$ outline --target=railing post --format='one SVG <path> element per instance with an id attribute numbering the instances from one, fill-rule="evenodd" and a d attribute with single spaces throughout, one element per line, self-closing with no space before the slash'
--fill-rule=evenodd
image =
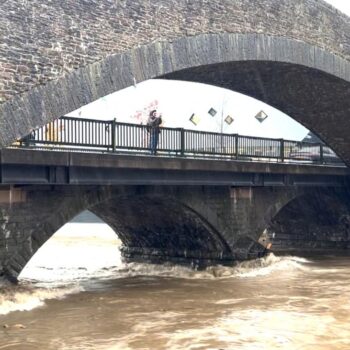
<path id="1" fill-rule="evenodd" d="M 238 134 L 234 134 L 235 140 L 235 157 L 237 161 L 239 154 L 238 145 L 239 147 L 239 136 Z"/>
<path id="2" fill-rule="evenodd" d="M 284 162 L 284 139 L 280 139 L 280 154 L 281 162 Z"/>
<path id="3" fill-rule="evenodd" d="M 185 133 L 184 128 L 180 128 L 179 131 L 180 129 L 180 147 L 181 147 L 180 151 L 180 155 L 183 157 L 185 153 L 185 139 L 184 135 Z"/>
<path id="4" fill-rule="evenodd" d="M 323 164 L 324 162 L 324 157 L 323 146 L 324 145 L 320 144 L 320 163 Z"/>
<path id="5" fill-rule="evenodd" d="M 116 150 L 116 119 L 115 117 L 112 121 L 112 128 L 111 132 L 112 140 L 111 139 L 112 143 L 112 152 L 115 152 Z"/>

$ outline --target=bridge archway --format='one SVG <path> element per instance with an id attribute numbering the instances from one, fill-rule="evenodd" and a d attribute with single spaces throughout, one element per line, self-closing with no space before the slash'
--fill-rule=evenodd
<path id="1" fill-rule="evenodd" d="M 350 163 L 350 139 L 347 132 L 350 106 L 349 94 L 350 88 L 350 64 L 348 60 L 327 50 L 299 40 L 261 34 L 241 34 L 220 33 L 198 35 L 191 37 L 184 37 L 171 41 L 158 42 L 133 49 L 127 53 L 112 55 L 100 61 L 67 74 L 58 80 L 32 89 L 25 95 L 16 97 L 7 103 L 0 105 L 0 112 L 5 127 L 0 130 L 0 140 L 3 145 L 10 144 L 16 137 L 25 135 L 32 127 L 36 127 L 108 94 L 138 82 L 153 78 L 160 78 L 193 81 L 224 87 L 254 97 L 279 109 L 317 134 L 346 162 Z"/>
<path id="2" fill-rule="evenodd" d="M 100 217 L 114 229 L 123 243 L 123 253 L 126 260 L 157 262 L 171 261 L 179 263 L 184 262 L 196 265 L 205 265 L 209 262 L 230 256 L 230 248 L 217 230 L 213 227 L 197 212 L 174 197 L 145 195 L 136 197 L 130 196 L 116 197 L 95 206 L 89 209 Z"/>
<path id="3" fill-rule="evenodd" d="M 48 282 L 58 285 L 73 281 L 89 279 L 100 276 L 106 277 L 113 273 L 115 266 L 120 265 L 120 255 L 119 251 L 120 241 L 112 228 L 105 223 L 89 211 L 85 210 L 64 225 L 39 247 L 26 264 L 18 277 L 19 281 L 28 280 L 34 280 L 42 282 Z"/>
<path id="4" fill-rule="evenodd" d="M 272 251 L 277 251 L 309 252 L 320 249 L 347 249 L 350 245 L 350 214 L 349 191 L 343 188 L 331 187 L 299 187 L 295 186 L 288 189 L 270 188 L 251 188 L 247 190 L 239 187 L 234 194 L 235 207 L 233 211 L 238 214 L 234 216 L 234 220 L 238 225 L 237 236 L 248 237 L 265 246 L 272 242 Z"/>
<path id="5" fill-rule="evenodd" d="M 346 250 L 350 245 L 350 206 L 347 192 L 334 189 L 324 189 L 315 191 L 308 191 L 292 200 L 283 207 L 272 220 L 265 233 L 265 237 L 273 244 L 272 249 L 276 251 L 304 252 L 320 252 L 325 251 L 328 253 L 333 250 Z"/>

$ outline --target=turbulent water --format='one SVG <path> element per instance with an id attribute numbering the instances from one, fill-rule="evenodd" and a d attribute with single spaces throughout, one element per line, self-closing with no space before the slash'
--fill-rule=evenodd
<path id="1" fill-rule="evenodd" d="M 249 350 L 280 349 L 350 349 L 350 258 L 330 256 L 320 258 L 278 257 L 272 255 L 260 260 L 243 263 L 231 268 L 225 267 L 208 268 L 204 271 L 195 271 L 182 267 L 139 264 L 121 264 L 116 236 L 100 224 L 70 224 L 69 230 L 59 232 L 34 256 L 21 275 L 21 284 L 15 287 L 2 283 L 0 287 L 0 349 L 53 349 L 57 350 L 94 349 L 100 350 L 157 349 L 175 350 L 180 349 L 245 349 Z"/>

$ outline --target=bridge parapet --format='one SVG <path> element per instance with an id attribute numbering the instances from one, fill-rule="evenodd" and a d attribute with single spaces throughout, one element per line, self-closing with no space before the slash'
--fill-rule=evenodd
<path id="1" fill-rule="evenodd" d="M 181 157 L 221 159 L 254 161 L 308 163 L 327 165 L 327 164 L 345 166 L 339 157 L 327 146 L 323 143 L 315 143 L 282 139 L 257 137 L 235 134 L 230 134 L 192 130 L 180 128 L 160 127 L 158 153 L 169 156 Z M 149 153 L 151 140 L 151 129 L 146 125 L 116 122 L 116 120 L 100 120 L 68 117 L 64 116 L 48 124 L 33 131 L 28 135 L 16 142 L 12 147 L 37 149 L 105 152 L 131 153 Z"/>
<path id="2" fill-rule="evenodd" d="M 31 185 L 36 184 L 49 185 L 190 185 L 243 186 L 275 186 L 279 187 L 304 186 L 345 186 L 349 172 L 347 167 L 305 164 L 283 163 L 268 163 L 245 161 L 233 161 L 225 159 L 202 159 L 187 157 L 173 157 L 142 155 L 130 155 L 114 153 L 101 154 L 92 152 L 88 153 L 55 151 L 48 151 L 25 149 L 2 149 L 0 153 L 1 184 L 8 185 Z"/>

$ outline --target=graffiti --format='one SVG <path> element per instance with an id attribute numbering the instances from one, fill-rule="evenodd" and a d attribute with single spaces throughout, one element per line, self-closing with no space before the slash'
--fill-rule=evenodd
<path id="1" fill-rule="evenodd" d="M 142 109 L 136 111 L 134 115 L 133 114 L 132 119 L 141 124 L 144 125 L 146 124 L 149 116 L 149 114 L 152 110 L 157 109 L 158 109 L 159 103 L 156 99 L 152 101 L 146 106 Z"/>

